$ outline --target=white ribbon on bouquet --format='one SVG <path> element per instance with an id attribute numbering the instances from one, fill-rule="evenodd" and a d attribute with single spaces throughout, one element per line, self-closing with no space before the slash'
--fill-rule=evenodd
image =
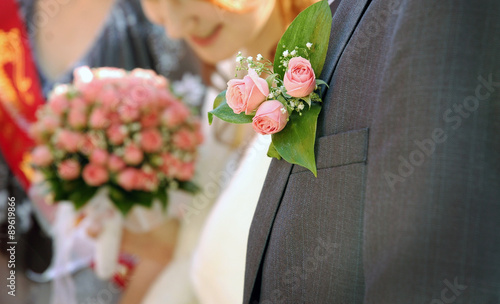
<path id="1" fill-rule="evenodd" d="M 98 277 L 105 280 L 110 279 L 117 269 L 123 227 L 135 233 L 141 233 L 146 232 L 161 224 L 167 217 L 160 202 L 156 199 L 150 208 L 135 205 L 125 218 L 109 199 L 107 188 L 102 188 L 96 194 L 81 210 L 76 211 L 71 202 L 59 202 L 57 210 L 53 229 L 54 241 L 54 259 L 52 264 L 54 275 L 52 304 L 76 304 L 75 287 L 70 273 L 67 269 L 71 263 L 77 260 L 94 261 L 94 271 Z M 97 226 L 102 227 L 99 234 L 94 240 L 87 235 L 87 229 Z M 78 221 L 84 215 L 80 222 Z"/>

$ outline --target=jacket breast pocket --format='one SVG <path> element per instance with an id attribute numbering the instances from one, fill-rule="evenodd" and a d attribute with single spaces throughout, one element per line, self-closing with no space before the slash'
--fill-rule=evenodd
<path id="1" fill-rule="evenodd" d="M 331 135 L 318 138 L 316 144 L 316 155 L 317 169 L 319 170 L 353 164 L 366 162 L 367 158 L 368 142 L 368 128 L 365 128 Z M 307 171 L 307 168 L 295 165 L 291 174 Z"/>

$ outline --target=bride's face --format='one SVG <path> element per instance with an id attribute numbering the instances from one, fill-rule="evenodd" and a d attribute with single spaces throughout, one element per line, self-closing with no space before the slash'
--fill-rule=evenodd
<path id="1" fill-rule="evenodd" d="M 164 26 L 170 38 L 184 38 L 188 43 L 203 60 L 210 63 L 216 63 L 221 60 L 228 58 L 240 50 L 258 42 L 259 38 L 266 35 L 264 27 L 268 21 L 275 6 L 277 0 L 248 0 L 253 4 L 243 12 L 232 12 L 211 3 L 206 0 L 142 0 L 143 9 L 150 20 Z"/>

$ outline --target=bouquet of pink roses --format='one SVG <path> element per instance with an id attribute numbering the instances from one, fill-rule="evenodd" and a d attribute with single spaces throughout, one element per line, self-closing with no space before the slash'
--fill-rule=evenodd
<path id="1" fill-rule="evenodd" d="M 199 119 L 171 92 L 168 80 L 152 71 L 139 69 L 129 72 L 115 68 L 103 68 L 93 69 L 82 67 L 75 70 L 74 83 L 56 86 L 47 103 L 37 113 L 38 121 L 31 127 L 31 134 L 38 144 L 32 152 L 33 165 L 42 175 L 52 201 L 68 203 L 58 205 L 55 228 L 56 249 L 54 266 L 63 273 L 75 252 L 77 245 L 82 247 L 81 232 L 101 226 L 100 234 L 92 245 L 92 258 L 95 262 L 95 271 L 100 278 L 109 278 L 116 270 L 123 226 L 134 232 L 145 232 L 165 221 L 169 190 L 178 189 L 193 193 L 197 192 L 197 186 L 189 180 L 193 178 L 198 147 L 202 141 Z"/>
<path id="2" fill-rule="evenodd" d="M 74 83 L 69 85 L 59 85 L 52 93 L 47 104 L 38 111 L 38 122 L 32 126 L 32 134 L 38 144 L 32 153 L 33 161 L 36 168 L 43 173 L 45 179 L 50 185 L 54 201 L 70 200 L 78 209 L 90 200 L 100 188 L 107 187 L 110 199 L 123 214 L 127 214 L 134 205 L 150 206 L 156 197 L 166 206 L 167 202 L 167 191 L 171 186 L 191 191 L 196 188 L 189 182 L 194 173 L 194 164 L 196 160 L 196 148 L 202 141 L 198 119 L 191 115 L 189 109 L 170 92 L 168 79 L 148 70 L 136 69 L 129 73 L 123 70 L 114 68 L 101 68 L 92 70 L 87 67 L 76 69 Z"/>

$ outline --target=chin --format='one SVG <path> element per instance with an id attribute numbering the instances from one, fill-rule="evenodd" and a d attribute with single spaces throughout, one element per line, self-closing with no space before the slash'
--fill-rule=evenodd
<path id="1" fill-rule="evenodd" d="M 227 52 L 225 49 L 224 52 L 218 51 L 210 51 L 206 50 L 194 49 L 199 58 L 205 62 L 210 64 L 215 65 L 221 61 L 231 58 L 233 55 L 237 53 L 237 50 L 233 53 Z"/>

